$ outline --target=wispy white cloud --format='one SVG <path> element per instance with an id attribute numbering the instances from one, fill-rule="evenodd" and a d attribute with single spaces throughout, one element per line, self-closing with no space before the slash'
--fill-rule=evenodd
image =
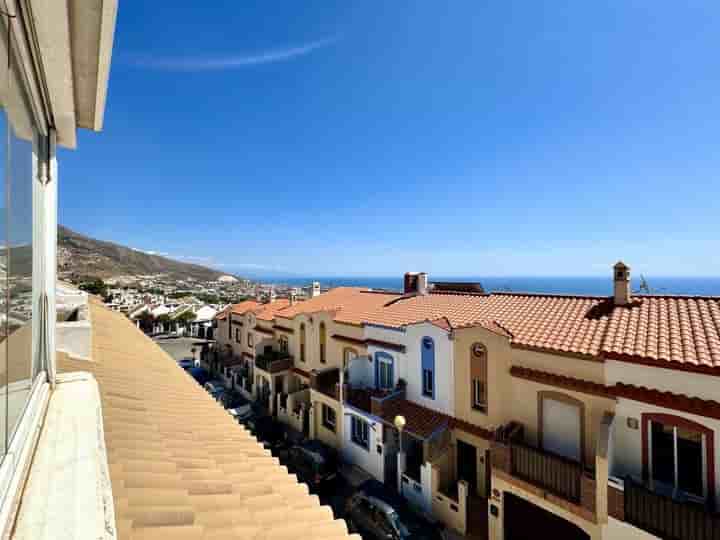
<path id="1" fill-rule="evenodd" d="M 262 51 L 252 54 L 241 54 L 197 57 L 176 57 L 140 56 L 129 58 L 129 63 L 136 66 L 155 70 L 189 72 L 237 69 L 243 67 L 287 61 L 307 55 L 317 50 L 335 43 L 339 38 L 335 36 L 296 46 Z"/>

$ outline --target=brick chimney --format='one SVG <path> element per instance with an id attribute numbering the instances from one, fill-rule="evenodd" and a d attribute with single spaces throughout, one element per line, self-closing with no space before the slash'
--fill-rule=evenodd
<path id="1" fill-rule="evenodd" d="M 614 265 L 614 304 L 620 306 L 629 304 L 632 300 L 630 282 L 630 268 L 620 261 Z"/>

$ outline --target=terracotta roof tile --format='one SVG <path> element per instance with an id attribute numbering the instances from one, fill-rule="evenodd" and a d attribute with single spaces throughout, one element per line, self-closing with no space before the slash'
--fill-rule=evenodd
<path id="1" fill-rule="evenodd" d="M 60 371 L 91 371 L 99 383 L 118 534 L 119 539 L 181 538 L 186 539 L 272 537 L 287 536 L 289 526 L 297 538 L 339 538 L 348 536 L 344 522 L 333 519 L 331 509 L 320 506 L 318 500 L 242 427 L 235 422 L 199 385 L 151 340 L 143 335 L 123 316 L 94 304 L 91 308 L 93 325 L 93 362 L 72 360 L 59 353 L 58 363 Z"/>
<path id="2" fill-rule="evenodd" d="M 422 406 L 412 401 L 404 399 L 389 399 L 383 404 L 382 417 L 386 422 L 392 424 L 397 415 L 405 416 L 406 422 L 405 430 L 424 439 L 428 438 L 437 431 L 444 428 L 449 428 L 452 418 L 442 413 Z"/>
<path id="3" fill-rule="evenodd" d="M 395 293 L 378 292 L 360 288 L 348 287 L 338 287 L 311 299 L 297 303 L 278 313 L 282 318 L 291 318 L 300 314 L 309 314 L 324 311 L 334 312 L 334 320 L 344 323 L 355 324 L 360 324 L 367 320 L 368 316 L 388 302 L 400 296 Z"/>

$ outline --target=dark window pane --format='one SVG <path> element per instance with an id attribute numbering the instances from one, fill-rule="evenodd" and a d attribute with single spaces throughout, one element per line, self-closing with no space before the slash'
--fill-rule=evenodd
<path id="1" fill-rule="evenodd" d="M 662 482 L 670 486 L 674 486 L 674 457 L 673 426 L 665 426 L 655 422 L 651 422 L 652 466 L 652 478 L 656 481 Z"/>
<path id="2" fill-rule="evenodd" d="M 703 496 L 703 474 L 702 437 L 699 433 L 688 431 L 678 428 L 677 437 L 678 465 L 678 487 L 684 491 L 699 496 Z"/>

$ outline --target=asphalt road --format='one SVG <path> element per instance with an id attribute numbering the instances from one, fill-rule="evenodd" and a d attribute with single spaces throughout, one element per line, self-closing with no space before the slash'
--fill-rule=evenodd
<path id="1" fill-rule="evenodd" d="M 176 360 L 179 360 L 193 357 L 191 350 L 193 346 L 196 348 L 195 359 L 199 358 L 201 345 L 205 340 L 187 337 L 177 338 L 153 338 L 156 343 L 162 348 L 172 357 Z"/>

